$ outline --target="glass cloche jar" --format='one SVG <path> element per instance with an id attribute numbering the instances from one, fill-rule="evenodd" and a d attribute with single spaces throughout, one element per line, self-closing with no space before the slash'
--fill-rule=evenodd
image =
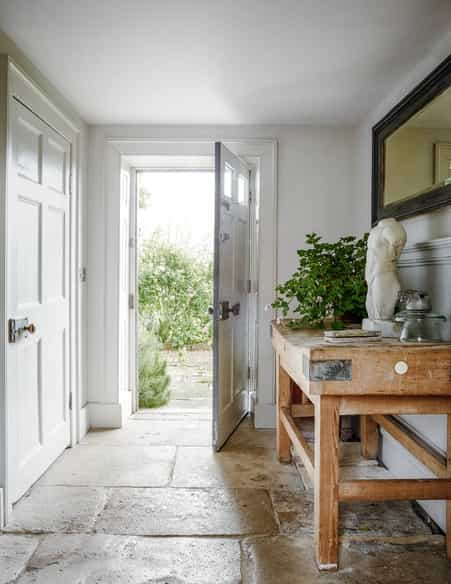
<path id="1" fill-rule="evenodd" d="M 419 311 L 410 311 L 406 310 L 395 315 L 395 321 L 402 323 L 400 338 L 401 342 L 441 342 L 441 333 L 442 323 L 446 321 L 446 316 L 433 313 L 426 313 Z"/>
<path id="2" fill-rule="evenodd" d="M 403 342 L 413 342 L 417 343 L 428 342 L 440 342 L 442 338 L 441 333 L 442 324 L 446 321 L 446 316 L 431 312 L 431 304 L 428 294 L 422 291 L 409 290 L 401 292 L 400 297 L 400 306 L 401 310 L 396 314 L 394 318 L 396 322 L 403 323 L 399 339 Z"/>

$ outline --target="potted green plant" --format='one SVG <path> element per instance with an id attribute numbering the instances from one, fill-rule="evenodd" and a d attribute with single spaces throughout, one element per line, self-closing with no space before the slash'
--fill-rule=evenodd
<path id="1" fill-rule="evenodd" d="M 352 236 L 341 237 L 336 243 L 325 243 L 319 235 L 312 233 L 306 235 L 307 248 L 298 250 L 299 266 L 290 279 L 276 288 L 277 298 L 272 305 L 275 309 L 281 310 L 286 317 L 290 310 L 298 315 L 299 319 L 288 321 L 289 326 L 323 328 L 327 320 L 331 320 L 332 328 L 343 329 L 348 321 L 358 322 L 366 316 L 365 303 L 366 296 L 365 267 L 368 233 L 359 239 Z"/>

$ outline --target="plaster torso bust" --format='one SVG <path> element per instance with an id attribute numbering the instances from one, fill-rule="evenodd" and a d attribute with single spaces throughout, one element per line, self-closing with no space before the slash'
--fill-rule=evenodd
<path id="1" fill-rule="evenodd" d="M 407 236 L 404 227 L 394 219 L 382 219 L 371 231 L 369 236 L 365 277 L 368 287 L 366 307 L 370 320 L 391 320 L 393 316 L 398 294 L 401 288 L 397 272 L 397 262 L 406 242 Z"/>

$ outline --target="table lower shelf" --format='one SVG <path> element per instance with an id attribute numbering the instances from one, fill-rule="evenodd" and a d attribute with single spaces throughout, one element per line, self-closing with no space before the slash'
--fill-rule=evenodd
<path id="1" fill-rule="evenodd" d="M 405 500 L 434 500 L 451 499 L 451 478 L 421 479 L 398 479 L 392 478 L 345 480 L 340 478 L 338 482 L 338 498 L 339 502 L 362 501 Z M 303 464 L 311 480 L 314 481 L 314 472 L 315 468 L 313 444 L 305 437 L 302 431 L 297 425 L 288 408 L 281 408 L 280 419 L 289 437 L 293 447 Z M 446 465 L 442 464 L 444 468 L 440 468 L 440 474 L 446 474 Z M 376 419 L 382 419 L 379 415 Z"/>

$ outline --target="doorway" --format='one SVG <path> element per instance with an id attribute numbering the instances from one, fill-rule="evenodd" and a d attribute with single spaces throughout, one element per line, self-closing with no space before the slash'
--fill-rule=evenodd
<path id="1" fill-rule="evenodd" d="M 232 407 L 231 392 L 229 383 L 221 384 L 229 393 L 214 402 L 213 412 L 216 419 L 226 421 L 225 409 L 229 403 L 231 432 L 244 414 L 242 406 L 254 413 L 256 427 L 269 427 L 273 424 L 274 408 L 274 361 L 268 331 L 273 312 L 265 308 L 273 298 L 276 276 L 277 247 L 276 242 L 277 209 L 276 200 L 276 161 L 277 145 L 274 140 L 242 140 L 219 143 L 203 139 L 196 140 L 132 138 L 113 137 L 106 140 L 106 157 L 105 190 L 111 194 L 107 201 L 107 215 L 113 219 L 108 224 L 108 233 L 105 239 L 107 263 L 106 274 L 125 274 L 125 266 L 130 265 L 129 287 L 124 295 L 118 280 L 108 279 L 106 303 L 106 313 L 113 310 L 117 311 L 118 303 L 128 310 L 129 333 L 127 345 L 129 381 L 126 387 L 119 387 L 117 372 L 118 368 L 117 355 L 122 346 L 122 332 L 126 327 L 117 327 L 117 320 L 110 325 L 111 333 L 107 338 L 108 347 L 104 355 L 109 375 L 105 382 L 111 394 L 120 397 L 114 424 L 123 425 L 129 412 L 137 412 L 138 385 L 136 376 L 137 337 L 136 333 L 138 296 L 136 277 L 136 225 L 138 202 L 133 200 L 137 195 L 136 183 L 140 172 L 150 170 L 174 170 L 174 160 L 179 169 L 186 170 L 186 165 L 209 159 L 210 169 L 215 168 L 215 246 L 231 249 L 229 237 L 232 232 L 226 228 L 220 230 L 221 222 L 232 224 L 245 209 L 239 209 L 239 200 L 248 205 L 249 231 L 244 241 L 249 242 L 249 272 L 246 278 L 240 278 L 240 293 L 246 291 L 248 311 L 242 310 L 227 321 L 219 323 L 219 294 L 215 299 L 215 317 L 218 328 L 230 334 L 231 324 L 242 318 L 247 318 L 249 343 L 248 366 L 244 368 L 249 398 L 236 401 L 239 408 Z M 122 201 L 127 198 L 120 196 L 119 187 L 121 169 L 126 169 L 130 177 L 130 250 L 126 230 L 122 231 L 123 220 Z M 226 197 L 224 189 L 232 170 L 232 197 Z M 249 188 L 249 200 L 242 199 L 242 180 L 238 181 L 240 174 L 244 177 L 245 190 Z M 231 298 L 224 298 L 232 309 L 236 301 Z M 131 261 L 122 262 L 121 258 L 130 253 Z M 229 342 L 234 335 L 226 334 L 222 337 Z M 228 257 L 240 259 L 238 251 Z M 228 352 L 229 364 L 233 359 L 233 352 Z M 221 290 L 216 277 L 214 289 Z M 240 390 L 234 397 L 243 395 Z M 226 269 L 229 276 L 234 272 Z M 227 432 L 221 434 L 226 440 Z M 215 441 L 216 449 L 221 446 Z M 221 432 L 216 428 L 216 436 Z"/>
<path id="2" fill-rule="evenodd" d="M 135 373 L 134 411 L 141 409 L 155 412 L 196 411 L 202 409 L 212 417 L 213 444 L 218 451 L 240 422 L 251 410 L 251 393 L 255 388 L 257 376 L 258 234 L 259 229 L 257 185 L 258 167 L 233 154 L 224 144 L 216 142 L 213 156 L 188 156 L 146 155 L 144 166 L 138 167 L 139 159 L 135 156 L 124 158 L 131 180 L 131 229 L 132 241 L 130 284 L 134 313 L 131 319 L 130 342 L 130 371 Z"/>
<path id="3" fill-rule="evenodd" d="M 137 405 L 139 409 L 171 414 L 200 413 L 211 415 L 213 382 L 213 360 L 212 356 L 213 328 L 209 309 L 213 303 L 214 191 L 214 172 L 209 159 L 203 166 L 146 168 L 136 173 L 136 268 L 137 342 Z"/>

